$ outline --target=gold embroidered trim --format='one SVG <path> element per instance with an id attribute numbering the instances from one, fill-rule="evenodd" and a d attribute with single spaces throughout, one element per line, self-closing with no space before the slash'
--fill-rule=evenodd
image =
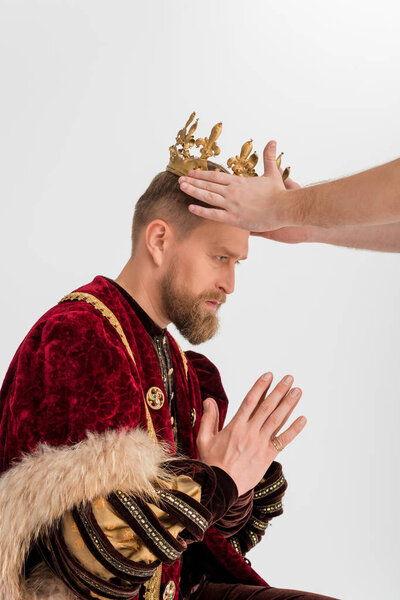
<path id="1" fill-rule="evenodd" d="M 78 584 L 81 583 L 79 578 L 83 579 L 89 587 L 90 584 L 96 588 L 98 592 L 105 593 L 110 593 L 110 589 L 100 584 L 76 569 L 73 564 L 68 564 L 68 566 L 71 570 L 73 574 L 74 574 Z M 129 600 L 132 598 L 132 592 L 121 592 L 114 590 L 111 592 L 122 599 Z"/>
<path id="2" fill-rule="evenodd" d="M 142 526 L 146 532 L 159 549 L 167 555 L 169 559 L 176 560 L 182 554 L 176 550 L 159 534 L 157 530 L 150 522 L 134 500 L 130 497 L 118 489 L 115 494 L 124 505 L 129 512 Z"/>
<path id="3" fill-rule="evenodd" d="M 257 534 L 252 531 L 248 531 L 248 536 L 249 536 L 252 543 L 252 547 L 253 547 L 260 541 L 257 535 Z"/>
<path id="4" fill-rule="evenodd" d="M 99 552 L 103 557 L 106 560 L 115 567 L 128 574 L 139 577 L 147 577 L 156 570 L 143 570 L 128 566 L 114 558 L 106 549 L 92 527 L 82 507 L 78 507 L 78 512 L 88 534 Z"/>
<path id="5" fill-rule="evenodd" d="M 171 493 L 164 490 L 157 490 L 157 494 L 166 502 L 178 508 L 182 513 L 193 521 L 203 532 L 207 529 L 208 525 L 208 521 L 203 517 L 188 504 L 182 500 L 177 498 Z"/>
<path id="6" fill-rule="evenodd" d="M 254 496 L 255 501 L 256 499 L 263 498 L 282 486 L 285 482 L 285 478 L 283 474 L 279 477 L 279 479 L 278 480 L 266 487 L 261 489 L 262 490 L 255 491 Z"/>
<path id="7" fill-rule="evenodd" d="M 260 520 L 253 516 L 250 519 L 250 524 L 254 525 L 257 529 L 259 529 L 263 531 L 268 527 L 269 523 L 270 522 L 265 522 Z"/>
<path id="8" fill-rule="evenodd" d="M 274 512 L 279 509 L 282 508 L 282 501 L 279 501 L 275 503 L 264 507 L 260 507 L 260 512 L 265 513 L 269 513 Z"/>
<path id="9" fill-rule="evenodd" d="M 237 538 L 235 537 L 231 537 L 229 540 L 229 541 L 233 547 L 240 556 L 243 556 L 243 554 L 241 550 L 240 544 Z"/>
<path id="10" fill-rule="evenodd" d="M 134 356 L 122 327 L 117 318 L 111 310 L 95 296 L 91 294 L 83 292 L 72 292 L 63 297 L 58 303 L 75 300 L 84 301 L 91 305 L 101 313 L 110 323 L 115 329 L 119 335 L 130 357 L 136 366 L 136 362 Z M 146 402 L 144 399 L 144 403 L 146 414 L 146 419 L 149 432 L 155 441 L 157 441 L 156 435 L 152 421 L 150 412 Z"/>
<path id="11" fill-rule="evenodd" d="M 146 589 L 144 596 L 144 600 L 158 600 L 160 592 L 161 587 L 162 573 L 162 564 L 156 569 L 156 572 L 150 580 L 144 584 Z"/>
<path id="12" fill-rule="evenodd" d="M 188 380 L 188 365 L 187 358 L 184 352 L 181 348 L 177 341 L 176 341 L 174 337 L 175 344 L 176 343 L 180 353 L 183 362 L 186 379 Z"/>

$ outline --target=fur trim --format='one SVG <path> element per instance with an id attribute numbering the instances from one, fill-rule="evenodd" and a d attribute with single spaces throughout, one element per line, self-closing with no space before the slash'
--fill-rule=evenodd
<path id="1" fill-rule="evenodd" d="M 168 480 L 173 476 L 165 462 L 175 458 L 169 453 L 167 443 L 158 443 L 152 440 L 147 432 L 140 428 L 120 430 L 111 430 L 101 434 L 89 432 L 84 440 L 73 445 L 54 447 L 42 442 L 31 454 L 26 454 L 0 477 L 0 600 L 21 600 L 24 583 L 21 576 L 24 559 L 32 542 L 37 539 L 39 534 L 46 531 L 64 513 L 83 501 L 90 501 L 100 496 L 105 496 L 118 489 L 128 493 L 139 494 L 149 499 L 155 499 L 154 483 Z"/>
<path id="2" fill-rule="evenodd" d="M 23 600 L 76 600 L 76 596 L 63 584 L 61 580 L 52 573 L 44 563 L 42 563 L 33 570 L 31 575 L 25 585 L 22 594 Z"/>

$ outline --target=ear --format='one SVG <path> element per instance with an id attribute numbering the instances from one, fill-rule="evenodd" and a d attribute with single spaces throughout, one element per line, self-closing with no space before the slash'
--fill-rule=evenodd
<path id="1" fill-rule="evenodd" d="M 165 258 L 166 252 L 171 245 L 173 237 L 173 234 L 171 228 L 168 223 L 160 219 L 158 219 L 150 222 L 146 228 L 145 239 L 147 249 L 156 265 L 161 266 Z"/>

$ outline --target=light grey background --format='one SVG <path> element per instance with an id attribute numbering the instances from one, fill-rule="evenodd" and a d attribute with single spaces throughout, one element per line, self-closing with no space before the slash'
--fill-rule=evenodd
<path id="1" fill-rule="evenodd" d="M 398 157 L 400 91 L 398 73 L 400 54 L 398 35 L 400 9 L 397 2 L 315 1 L 195 2 L 61 1 L 0 1 L 0 75 L 1 313 L 2 317 L 0 367 L 1 378 L 21 340 L 38 317 L 65 294 L 99 274 L 116 276 L 129 256 L 131 217 L 135 200 L 168 161 L 168 147 L 192 110 L 200 117 L 198 133 L 207 136 L 213 123 L 223 120 L 221 161 L 238 152 L 243 142 L 251 137 L 260 155 L 266 141 L 275 137 L 294 178 L 303 185 L 360 171 Z M 280 455 L 289 484 L 282 517 L 275 520 L 260 546 L 249 554 L 254 567 L 274 586 L 309 590 L 346 599 L 399 600 L 399 375 L 399 256 L 321 246 L 286 246 L 252 238 L 249 260 L 238 268 L 237 289 L 223 308 L 221 333 L 214 340 L 198 348 L 218 364 L 231 401 L 231 416 L 255 379 L 267 369 L 279 377 L 290 371 L 305 393 L 294 416 L 305 413 L 309 423 L 299 438 Z"/>

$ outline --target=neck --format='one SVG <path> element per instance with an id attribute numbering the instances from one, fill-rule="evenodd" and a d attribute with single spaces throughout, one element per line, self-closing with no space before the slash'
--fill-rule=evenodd
<path id="1" fill-rule="evenodd" d="M 160 301 L 160 294 L 158 282 L 152 269 L 146 268 L 141 259 L 131 257 L 115 281 L 129 293 L 156 324 L 163 328 L 167 327 L 170 322 L 164 313 Z"/>

